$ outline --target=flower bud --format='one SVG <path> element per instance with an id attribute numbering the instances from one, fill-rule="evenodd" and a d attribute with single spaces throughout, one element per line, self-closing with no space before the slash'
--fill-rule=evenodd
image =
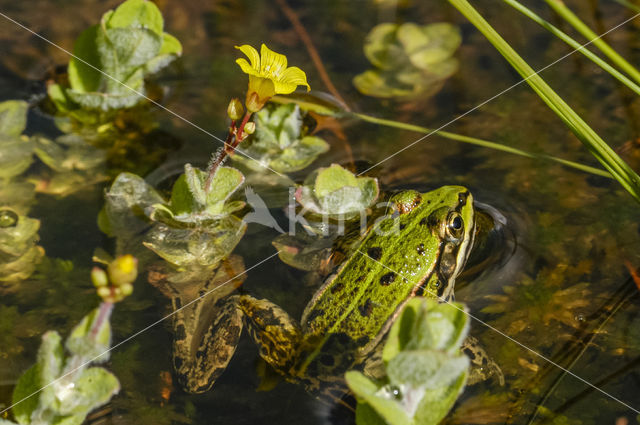
<path id="1" fill-rule="evenodd" d="M 236 121 L 242 118 L 244 114 L 244 110 L 243 106 L 241 102 L 238 98 L 233 98 L 230 102 L 228 106 L 227 112 L 229 117 L 234 121 Z"/>
<path id="2" fill-rule="evenodd" d="M 94 267 L 91 272 L 91 279 L 95 287 L 98 288 L 107 286 L 109 281 L 108 278 L 107 273 L 102 269 L 98 267 Z"/>
<path id="3" fill-rule="evenodd" d="M 125 297 L 131 295 L 133 291 L 133 285 L 132 285 L 128 283 L 127 284 L 123 284 L 120 288 L 122 296 Z"/>
<path id="4" fill-rule="evenodd" d="M 127 255 L 120 256 L 110 263 L 107 270 L 110 282 L 114 285 L 119 286 L 126 284 L 130 284 L 134 282 L 137 276 L 137 259 L 128 253 Z"/>
<path id="5" fill-rule="evenodd" d="M 243 129 L 246 134 L 252 134 L 255 132 L 256 126 L 254 122 L 247 122 L 244 127 L 244 129 Z"/>
<path id="6" fill-rule="evenodd" d="M 108 287 L 104 286 L 97 288 L 97 292 L 100 297 L 104 299 L 103 300 L 107 301 L 106 298 L 110 297 L 111 293 L 111 289 Z"/>

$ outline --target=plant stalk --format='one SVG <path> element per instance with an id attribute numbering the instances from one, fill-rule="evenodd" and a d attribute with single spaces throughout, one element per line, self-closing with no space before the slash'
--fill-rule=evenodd
<path id="1" fill-rule="evenodd" d="M 569 24 L 586 38 L 615 64 L 640 84 L 640 71 L 620 55 L 599 36 L 594 32 L 560 0 L 544 0 L 548 5 Z"/>
<path id="2" fill-rule="evenodd" d="M 640 203 L 640 178 L 607 144 L 572 108 L 557 94 L 547 84 L 515 51 L 466 0 L 447 0 L 456 8 L 485 36 L 532 88 L 538 95 L 564 122 L 576 136 L 589 150 L 596 158 L 635 199 Z"/>

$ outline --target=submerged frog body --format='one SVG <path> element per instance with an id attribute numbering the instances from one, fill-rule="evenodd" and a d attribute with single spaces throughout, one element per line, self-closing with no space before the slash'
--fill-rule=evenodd
<path id="1" fill-rule="evenodd" d="M 310 391 L 317 391 L 324 382 L 339 381 L 346 370 L 365 366 L 366 359 L 372 356 L 406 302 L 413 296 L 426 296 L 444 301 L 452 298 L 455 279 L 463 267 L 473 244 L 474 230 L 474 212 L 472 196 L 466 188 L 458 186 L 446 186 L 427 193 L 412 191 L 401 192 L 390 198 L 391 213 L 377 223 L 353 247 L 353 251 L 333 275 L 329 277 L 307 305 L 300 322 L 293 319 L 282 309 L 270 301 L 246 295 L 234 295 L 217 299 L 212 309 L 216 314 L 208 323 L 207 331 L 199 331 L 199 338 L 185 337 L 185 330 L 194 319 L 185 317 L 181 310 L 176 315 L 176 342 L 174 346 L 174 366 L 185 389 L 191 392 L 202 392 L 210 389 L 231 358 L 244 326 L 259 348 L 260 355 L 273 369 L 290 381 L 303 382 Z"/>

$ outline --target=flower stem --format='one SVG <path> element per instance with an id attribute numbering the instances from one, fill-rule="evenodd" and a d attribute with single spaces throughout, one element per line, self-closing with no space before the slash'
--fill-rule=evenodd
<path id="1" fill-rule="evenodd" d="M 114 304 L 111 302 L 102 302 L 99 307 L 98 314 L 97 318 L 92 327 L 89 333 L 91 339 L 95 340 L 100 329 L 102 329 L 104 322 L 109 320 Z"/>
<path id="2" fill-rule="evenodd" d="M 247 111 L 240 125 L 236 128 L 236 122 L 232 121 L 227 137 L 224 143 L 224 149 L 219 152 L 215 159 L 208 168 L 208 173 L 204 188 L 205 193 L 209 193 L 211 189 L 211 186 L 217 170 L 227 156 L 232 156 L 235 152 L 236 148 L 245 137 L 243 133 L 246 125 L 251 117 L 252 113 Z"/>

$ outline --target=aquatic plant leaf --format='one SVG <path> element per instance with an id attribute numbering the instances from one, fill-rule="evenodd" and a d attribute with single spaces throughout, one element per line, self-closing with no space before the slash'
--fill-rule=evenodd
<path id="1" fill-rule="evenodd" d="M 145 0 L 127 0 L 121 4 L 111 13 L 106 14 L 106 19 L 102 19 L 107 28 L 115 28 L 140 27 L 149 29 L 158 35 L 162 35 L 164 23 L 162 15 L 158 8 L 153 2 Z"/>
<path id="2" fill-rule="evenodd" d="M 359 372 L 355 371 L 348 371 L 344 376 L 349 387 L 354 393 L 359 400 L 362 400 L 371 406 L 384 420 L 387 424 L 396 425 L 410 425 L 412 422 L 403 409 L 394 399 L 385 397 L 378 396 L 379 388 L 376 384 Z M 360 425 L 365 425 L 365 423 L 357 422 Z M 363 418 L 361 413 L 361 421 Z"/>
<path id="3" fill-rule="evenodd" d="M 40 383 L 41 387 L 54 381 L 60 376 L 64 362 L 64 354 L 60 335 L 55 331 L 47 331 L 42 337 L 42 342 L 38 351 L 37 361 Z M 39 406 L 53 406 L 57 403 L 56 390 L 52 384 L 48 386 L 43 387 L 39 397 Z"/>
<path id="4" fill-rule="evenodd" d="M 436 23 L 424 26 L 419 26 L 412 23 L 406 23 L 397 28 L 397 39 L 402 44 L 407 55 L 412 64 L 417 68 L 430 71 L 432 66 L 450 58 L 460 46 L 462 39 L 459 29 L 454 25 L 447 23 Z"/>
<path id="5" fill-rule="evenodd" d="M 364 72 L 354 77 L 353 83 L 360 92 L 367 95 L 384 98 L 401 97 L 427 97 L 433 95 L 442 87 L 443 81 L 454 73 L 458 68 L 458 61 L 452 57 L 462 41 L 458 28 L 448 23 L 437 23 L 421 26 L 411 23 L 406 23 L 401 25 L 386 23 L 374 27 L 367 37 L 364 47 L 365 54 L 375 68 Z"/>
<path id="6" fill-rule="evenodd" d="M 234 216 L 230 215 L 209 222 L 205 225 L 194 228 L 183 229 L 170 227 L 165 225 L 155 225 L 145 237 L 144 245 L 158 255 L 178 268 L 198 266 L 197 267 L 213 268 L 217 266 L 221 260 L 231 253 L 246 231 L 246 223 Z"/>
<path id="7" fill-rule="evenodd" d="M 93 367 L 83 370 L 75 380 L 72 388 L 65 392 L 58 392 L 59 406 L 57 410 L 59 414 L 64 415 L 82 416 L 82 420 L 92 410 L 103 405 L 109 401 L 111 397 L 119 392 L 120 386 L 118 380 L 113 374 L 101 367 Z"/>
<path id="8" fill-rule="evenodd" d="M 394 86 L 393 83 L 393 79 L 389 76 L 378 70 L 368 70 L 355 76 L 353 80 L 354 85 L 358 91 L 366 95 L 383 98 L 398 97 L 403 97 L 411 95 L 415 91 L 410 87 L 403 87 L 398 85 Z"/>
<path id="9" fill-rule="evenodd" d="M 440 423 L 451 409 L 464 389 L 466 384 L 467 377 L 467 373 L 463 372 L 455 381 L 454 383 L 445 387 L 440 387 L 426 390 L 416 410 L 414 417 L 414 423 L 422 425 L 435 425 Z"/>
<path id="10" fill-rule="evenodd" d="M 82 319 L 79 324 L 75 326 L 65 343 L 67 350 L 72 354 L 97 363 L 107 361 L 110 355 L 108 350 L 111 343 L 111 328 L 109 320 L 104 320 L 104 318 L 99 318 L 99 308 L 96 308 Z M 93 335 L 90 333 L 92 328 L 97 327 L 96 322 L 100 319 L 102 322 Z"/>
<path id="11" fill-rule="evenodd" d="M 131 107 L 138 103 L 145 92 L 144 79 L 146 75 L 157 72 L 181 54 L 182 49 L 178 40 L 162 31 L 163 21 L 160 11 L 153 3 L 145 0 L 127 0 L 114 11 L 109 11 L 103 15 L 100 25 L 95 25 L 87 29 L 79 36 L 74 45 L 74 55 L 79 59 L 71 58 L 68 69 L 70 87 L 63 90 L 57 86 L 49 89 L 50 97 L 62 111 L 70 112 L 75 109 L 68 99 L 86 109 L 96 109 L 107 110 Z"/>
<path id="12" fill-rule="evenodd" d="M 387 375 L 392 384 L 398 385 L 403 384 L 413 388 L 424 388 L 431 389 L 449 385 L 469 367 L 469 359 L 463 355 L 453 355 L 441 351 L 433 350 L 410 350 L 400 352 L 387 362 L 386 369 Z"/>
<path id="13" fill-rule="evenodd" d="M 366 57 L 373 65 L 381 69 L 389 69 L 395 67 L 399 64 L 406 61 L 406 56 L 401 45 L 397 44 L 396 33 L 399 25 L 390 23 L 383 23 L 374 27 L 367 36 L 363 48 Z"/>
<path id="14" fill-rule="evenodd" d="M 101 68 L 101 61 L 97 47 L 97 40 L 100 29 L 98 25 L 93 25 L 81 33 L 74 43 L 73 55 L 70 59 L 68 67 L 68 77 L 71 88 L 76 91 L 83 93 L 97 91 L 100 89 L 100 84 L 102 79 L 102 75 L 99 71 Z"/>
<path id="15" fill-rule="evenodd" d="M 270 145 L 274 144 L 283 149 L 299 138 L 301 133 L 302 120 L 299 106 L 292 104 L 286 104 L 273 108 L 264 108 L 256 114 L 256 135 L 257 143 L 261 144 Z"/>
<path id="16" fill-rule="evenodd" d="M 109 190 L 105 195 L 105 204 L 103 217 L 100 228 L 106 234 L 114 236 L 133 236 L 149 226 L 149 221 L 145 211 L 151 205 L 165 203 L 164 199 L 142 178 L 132 173 L 122 173 L 117 176 Z"/>
<path id="17" fill-rule="evenodd" d="M 333 164 L 329 167 L 318 169 L 306 178 L 303 186 L 296 191 L 296 200 L 310 211 L 319 214 L 350 216 L 354 216 L 370 206 L 377 199 L 379 192 L 377 179 L 368 177 L 357 177 L 352 173 L 337 164 Z"/>
<path id="18" fill-rule="evenodd" d="M 231 167 L 219 167 L 213 179 L 209 193 L 205 193 L 204 188 L 208 173 L 186 164 L 184 174 L 179 177 L 173 187 L 169 206 L 174 215 L 176 220 L 189 220 L 183 215 L 201 215 L 200 219 L 211 219 L 226 215 L 242 207 L 245 204 L 227 203 L 228 198 L 244 183 L 244 177 L 240 171 Z"/>
<path id="19" fill-rule="evenodd" d="M 34 145 L 32 141 L 26 138 L 22 138 L 11 136 L 7 136 L 0 134 L 0 146 L 2 153 L 0 156 L 0 178 L 8 179 L 20 175 L 30 166 L 33 161 L 33 153 Z"/>
<path id="20" fill-rule="evenodd" d="M 0 425 L 16 425 L 16 423 L 11 421 L 0 418 Z"/>
<path id="21" fill-rule="evenodd" d="M 276 171 L 284 173 L 298 171 L 303 169 L 310 165 L 319 155 L 328 151 L 329 147 L 328 143 L 319 137 L 311 136 L 307 136 L 285 148 L 282 152 L 269 162 L 270 167 Z"/>
<path id="22" fill-rule="evenodd" d="M 12 412 L 17 422 L 24 425 L 31 423 L 31 417 L 32 413 L 38 406 L 39 399 L 40 395 L 39 391 L 42 386 L 40 371 L 40 367 L 37 362 L 23 373 L 18 380 L 16 386 L 13 391 L 12 398 Z"/>
<path id="23" fill-rule="evenodd" d="M 432 299 L 414 298 L 406 304 L 402 314 L 390 329 L 383 352 L 383 359 L 386 363 L 404 350 L 423 350 L 427 349 L 440 350 L 452 354 L 456 352 L 468 334 L 469 324 L 468 317 L 465 313 L 465 307 L 461 304 L 453 302 L 454 306 L 444 303 L 438 303 Z"/>
<path id="24" fill-rule="evenodd" d="M 376 411 L 373 407 L 367 403 L 359 401 L 357 404 L 355 417 L 356 425 L 389 425 Z"/>
<path id="25" fill-rule="evenodd" d="M 28 107 L 28 103 L 20 100 L 7 100 L 9 101 L 0 102 L 0 134 L 11 136 L 20 136 L 26 127 Z"/>

